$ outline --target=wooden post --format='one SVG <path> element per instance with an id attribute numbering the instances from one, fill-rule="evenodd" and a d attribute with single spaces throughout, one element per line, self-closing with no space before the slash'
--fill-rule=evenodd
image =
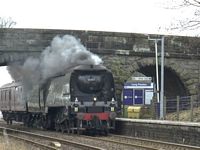
<path id="1" fill-rule="evenodd" d="M 153 96 L 153 99 L 151 101 L 151 115 L 153 119 L 156 119 L 156 103 L 157 99 L 156 96 Z"/>
<path id="2" fill-rule="evenodd" d="M 154 119 L 154 99 L 153 101 L 154 97 L 153 97 L 151 101 L 151 118 Z"/>
<path id="3" fill-rule="evenodd" d="M 179 121 L 179 110 L 180 98 L 181 97 L 177 96 L 177 121 Z"/>
<path id="4" fill-rule="evenodd" d="M 190 121 L 193 122 L 193 111 L 194 99 L 192 95 L 190 99 L 191 100 L 190 103 L 191 109 L 190 113 L 191 111 L 190 116 Z"/>

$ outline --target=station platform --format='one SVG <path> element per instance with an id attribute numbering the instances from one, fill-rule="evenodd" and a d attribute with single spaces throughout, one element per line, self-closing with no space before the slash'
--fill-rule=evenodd
<path id="1" fill-rule="evenodd" d="M 122 118 L 116 118 L 117 121 L 131 122 L 140 123 L 155 124 L 171 125 L 176 126 L 185 126 L 189 127 L 187 126 L 194 127 L 200 127 L 200 122 L 188 122 L 178 121 L 162 120 L 158 120 L 142 119 L 138 119 Z"/>
<path id="2" fill-rule="evenodd" d="M 116 132 L 117 134 L 144 138 L 158 140 L 169 142 L 173 142 L 182 144 L 186 144 L 196 146 L 200 146 L 200 122 L 182 122 L 176 121 L 160 120 L 140 119 L 119 118 L 116 118 Z"/>

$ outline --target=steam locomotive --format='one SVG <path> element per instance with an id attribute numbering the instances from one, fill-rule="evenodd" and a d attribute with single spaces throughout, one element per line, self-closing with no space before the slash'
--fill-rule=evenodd
<path id="1" fill-rule="evenodd" d="M 76 132 L 79 134 L 83 132 L 96 131 L 107 134 L 110 130 L 115 128 L 115 120 L 117 113 L 117 102 L 115 96 L 114 80 L 112 74 L 108 69 L 101 65 L 81 65 L 70 70 L 64 74 L 49 78 L 46 82 L 40 85 L 35 85 L 31 90 L 27 92 L 22 83 L 16 82 L 10 83 L 5 85 L 0 88 L 0 108 L 2 112 L 4 120 L 9 124 L 12 124 L 12 121 L 22 122 L 25 124 L 23 125 L 41 127 L 47 129 L 54 129 L 58 131 L 71 133 Z"/>

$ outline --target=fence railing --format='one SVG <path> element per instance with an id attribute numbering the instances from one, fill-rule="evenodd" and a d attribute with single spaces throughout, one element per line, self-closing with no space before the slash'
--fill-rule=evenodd
<path id="1" fill-rule="evenodd" d="M 199 120 L 197 120 L 198 118 L 194 116 L 199 113 L 200 115 L 200 101 L 199 96 L 195 95 L 192 96 L 187 96 L 183 97 L 177 96 L 177 97 L 172 99 L 168 99 L 164 98 L 164 106 L 163 104 L 164 119 L 169 120 L 186 121 L 195 121 L 200 121 L 200 117 L 199 117 Z M 159 114 L 160 110 L 159 103 L 158 103 L 154 100 L 153 99 L 152 104 L 153 110 L 155 111 L 154 113 L 154 117 L 155 119 L 159 119 Z"/>

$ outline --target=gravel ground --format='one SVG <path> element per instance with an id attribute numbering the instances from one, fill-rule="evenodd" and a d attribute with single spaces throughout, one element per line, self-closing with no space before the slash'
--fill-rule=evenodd
<path id="1" fill-rule="evenodd" d="M 41 149 L 32 145 L 25 143 L 27 142 L 20 141 L 4 136 L 0 136 L 0 150 L 41 150 Z"/>
<path id="2" fill-rule="evenodd" d="M 64 139 L 71 141 L 73 141 L 90 145 L 103 148 L 107 150 L 136 150 L 136 148 L 130 147 L 131 146 L 126 146 L 118 144 L 107 142 L 99 140 L 87 139 L 87 138 L 75 135 L 61 134 L 63 133 L 52 131 L 47 131 L 35 129 L 24 127 L 23 125 L 17 124 L 13 124 L 12 126 L 8 126 L 4 123 L 1 123 L 0 121 L 0 125 L 11 128 L 22 130 L 26 131 L 40 134 L 45 135 L 46 135 L 59 138 Z M 75 148 L 70 146 L 64 145 L 62 144 L 61 150 L 64 149 L 75 150 L 75 149 L 79 150 L 81 148 Z M 50 144 L 51 141 L 40 140 L 40 142 L 47 144 Z M 38 140 L 37 138 L 30 137 L 28 138 L 32 138 Z M 137 149 L 138 150 L 138 147 Z"/>

